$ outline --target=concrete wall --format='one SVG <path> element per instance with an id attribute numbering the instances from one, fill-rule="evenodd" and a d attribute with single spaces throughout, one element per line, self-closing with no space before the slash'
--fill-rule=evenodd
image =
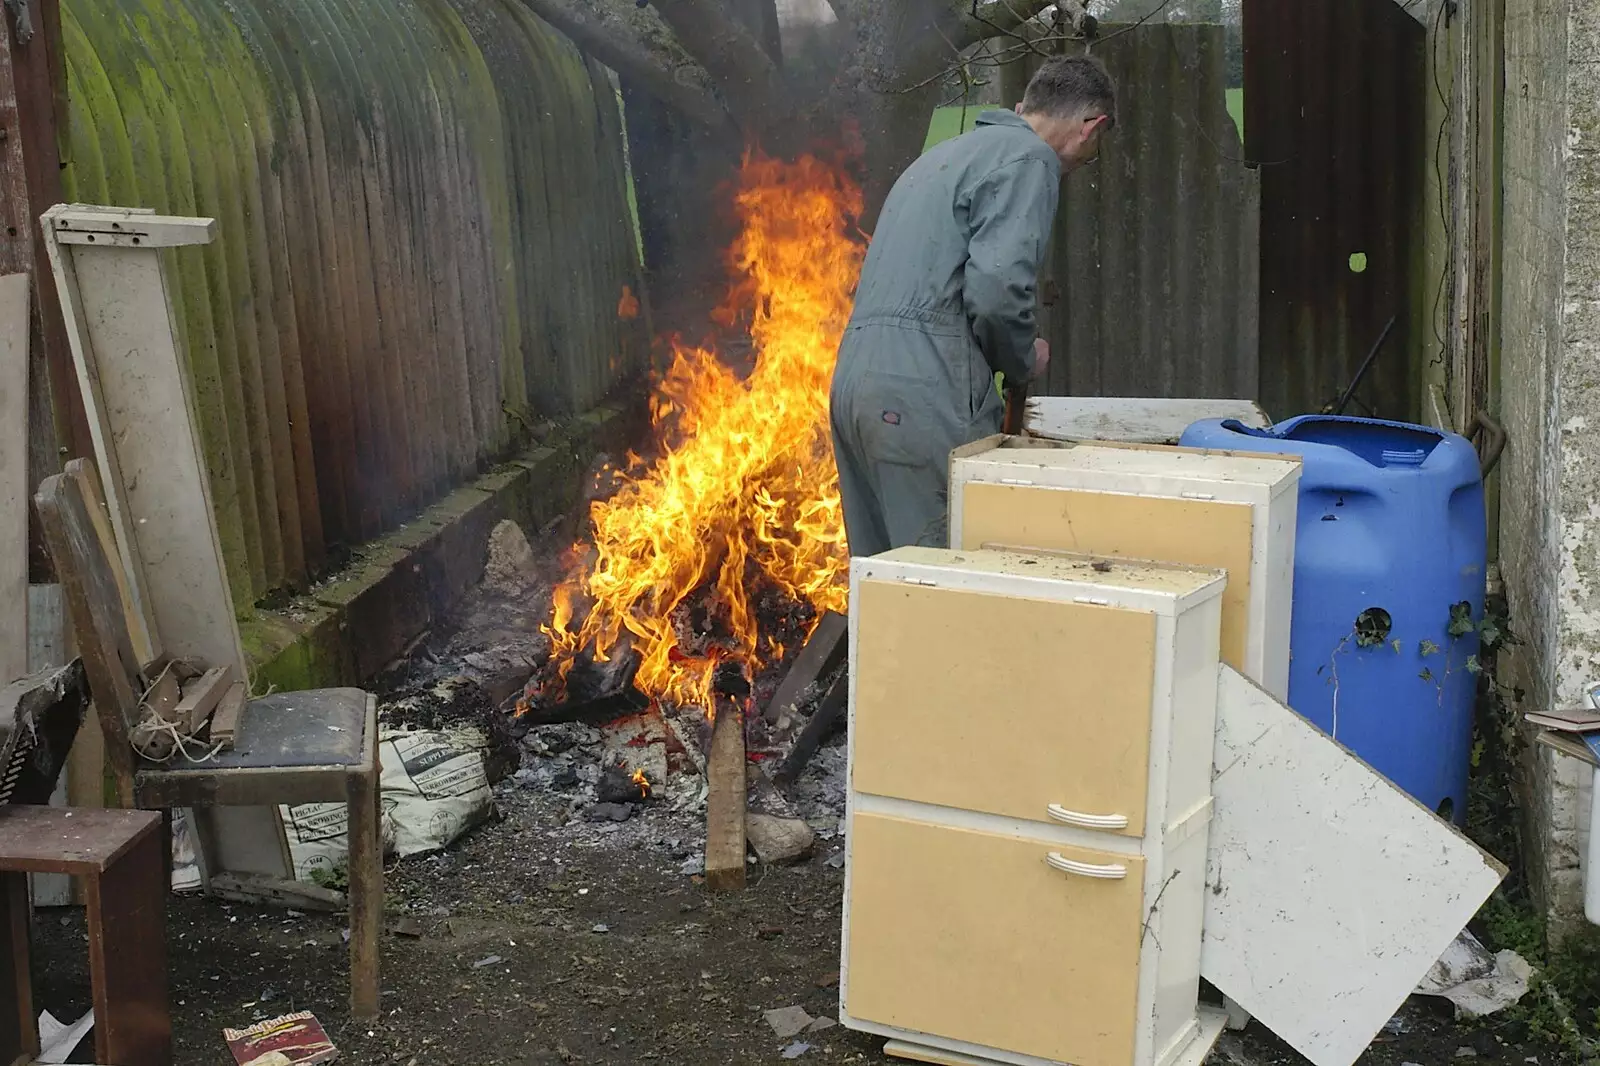
<path id="1" fill-rule="evenodd" d="M 1509 680 L 1526 693 L 1519 710 L 1575 701 L 1583 681 L 1600 677 L 1600 275 L 1600 11 L 1592 0 L 1507 0 L 1505 36 L 1504 286 L 1501 371 L 1502 416 L 1510 441 L 1502 467 L 1501 561 L 1514 629 L 1526 643 L 1516 649 Z M 1536 747 L 1527 754 L 1524 803 L 1531 876 L 1551 916 L 1554 935 L 1570 929 L 1582 914 L 1582 859 L 1590 801 L 1587 772 L 1573 762 Z"/>

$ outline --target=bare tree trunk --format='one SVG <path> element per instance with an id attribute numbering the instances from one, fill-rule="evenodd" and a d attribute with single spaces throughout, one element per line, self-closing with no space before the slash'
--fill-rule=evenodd
<path id="1" fill-rule="evenodd" d="M 727 0 L 731 11 L 755 36 L 770 59 L 779 66 L 783 66 L 784 58 L 776 0 Z"/>
<path id="2" fill-rule="evenodd" d="M 870 235 L 875 225 L 879 212 L 893 185 L 906 168 L 919 156 L 925 143 L 933 109 L 937 102 L 938 86 L 928 86 L 901 93 L 881 93 L 863 92 L 858 95 L 851 110 L 859 126 L 864 148 L 860 178 L 864 200 L 861 228 Z"/>

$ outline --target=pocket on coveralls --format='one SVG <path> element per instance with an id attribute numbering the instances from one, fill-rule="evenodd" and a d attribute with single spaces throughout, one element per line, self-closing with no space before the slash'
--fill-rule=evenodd
<path id="1" fill-rule="evenodd" d="M 928 383 L 922 379 L 876 374 L 857 383 L 855 405 L 856 426 L 864 450 L 870 460 L 897 465 L 917 467 L 943 461 L 952 446 L 949 420 Z"/>

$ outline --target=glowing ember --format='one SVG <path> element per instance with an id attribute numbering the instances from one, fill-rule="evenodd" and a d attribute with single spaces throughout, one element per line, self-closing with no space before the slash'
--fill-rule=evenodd
<path id="1" fill-rule="evenodd" d="M 558 697 L 576 656 L 587 649 L 600 662 L 629 634 L 641 660 L 634 684 L 646 695 L 711 709 L 710 684 L 719 662 L 737 661 L 750 669 L 781 658 L 780 634 L 763 631 L 752 601 L 752 590 L 767 589 L 809 608 L 808 626 L 826 609 L 845 611 L 847 564 L 837 481 L 828 435 L 827 396 L 837 345 L 847 322 L 864 248 L 849 235 L 860 208 L 860 193 L 834 168 L 810 156 L 790 164 L 753 155 L 745 160 L 736 202 L 743 230 L 730 255 L 738 276 L 716 317 L 725 324 L 748 320 L 755 357 L 753 369 L 743 378 L 707 349 L 674 345 L 674 358 L 651 403 L 659 457 L 648 462 L 631 455 L 617 494 L 590 507 L 592 544 L 575 547 L 577 574 L 557 590 L 550 626 L 555 668 L 542 695 Z M 685 616 L 707 604 L 715 617 L 694 622 Z"/>

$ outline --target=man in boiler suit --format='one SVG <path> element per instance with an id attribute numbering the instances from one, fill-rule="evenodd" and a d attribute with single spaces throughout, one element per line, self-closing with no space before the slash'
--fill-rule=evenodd
<path id="1" fill-rule="evenodd" d="M 850 554 L 864 557 L 909 544 L 947 546 L 948 456 L 954 448 L 999 431 L 1004 405 L 993 383 L 997 371 L 1013 382 L 1043 377 L 1049 358 L 1048 345 L 1036 337 L 1035 281 L 1056 213 L 1062 175 L 1096 158 L 1101 133 L 1115 122 L 1115 89 L 1102 64 L 1086 55 L 1048 59 L 1033 78 L 1015 112 L 991 111 L 979 116 L 975 129 L 927 152 L 898 178 L 883 207 L 862 272 L 852 316 L 841 343 L 830 395 L 832 437 Z"/>

